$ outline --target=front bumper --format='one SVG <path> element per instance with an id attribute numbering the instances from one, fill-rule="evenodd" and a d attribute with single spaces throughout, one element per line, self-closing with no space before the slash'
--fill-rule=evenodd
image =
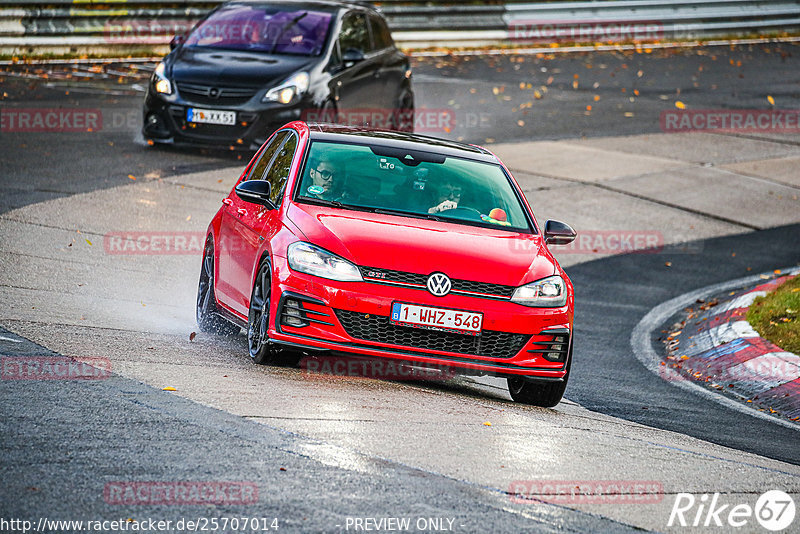
<path id="1" fill-rule="evenodd" d="M 428 366 L 457 369 L 459 373 L 528 376 L 543 380 L 562 380 L 565 374 L 572 330 L 572 304 L 559 308 L 530 308 L 501 300 L 451 294 L 444 297 L 434 297 L 426 291 L 367 282 L 340 282 L 325 280 L 291 271 L 283 258 L 274 257 L 273 270 L 273 296 L 269 337 L 273 342 L 311 351 L 347 352 L 373 357 L 390 358 Z M 484 316 L 483 329 L 479 336 L 406 327 L 391 324 L 389 319 L 392 302 L 400 302 L 481 312 Z"/>
<path id="2" fill-rule="evenodd" d="M 148 90 L 144 103 L 142 133 L 145 138 L 159 144 L 188 145 L 197 145 L 224 148 L 233 147 L 239 149 L 257 149 L 266 141 L 273 132 L 285 124 L 302 118 L 303 113 L 311 104 L 302 100 L 298 103 L 286 106 L 274 103 L 251 102 L 244 105 L 234 106 L 206 102 L 198 103 L 185 99 L 179 94 L 167 100 Z M 218 125 L 195 123 L 186 121 L 187 111 L 189 107 L 236 112 L 236 123 L 232 125 Z"/>

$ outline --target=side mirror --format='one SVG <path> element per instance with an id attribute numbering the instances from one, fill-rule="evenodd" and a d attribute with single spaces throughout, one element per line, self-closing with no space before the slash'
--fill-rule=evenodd
<path id="1" fill-rule="evenodd" d="M 271 183 L 265 180 L 251 180 L 242 182 L 235 187 L 235 192 L 239 198 L 247 202 L 266 206 L 271 209 L 277 208 L 270 199 L 271 189 Z"/>
<path id="2" fill-rule="evenodd" d="M 185 41 L 185 37 L 182 35 L 175 35 L 171 40 L 169 44 L 171 50 L 173 50 L 179 46 Z"/>
<path id="3" fill-rule="evenodd" d="M 565 245 L 571 243 L 577 235 L 574 229 L 567 224 L 556 220 L 546 220 L 544 228 L 544 233 L 545 243 L 555 245 Z"/>
<path id="4" fill-rule="evenodd" d="M 362 50 L 354 48 L 349 48 L 342 54 L 342 60 L 345 66 L 346 67 L 350 67 L 359 62 L 363 61 L 366 58 Z"/>

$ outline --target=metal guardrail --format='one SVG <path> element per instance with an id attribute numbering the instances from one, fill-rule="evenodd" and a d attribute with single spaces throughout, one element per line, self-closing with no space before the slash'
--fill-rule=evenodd
<path id="1" fill-rule="evenodd" d="M 398 45 L 407 48 L 447 47 L 544 43 L 648 41 L 705 38 L 800 31 L 800 0 L 675 0 L 668 3 L 658 0 L 567 1 L 481 5 L 446 3 L 403 2 L 391 0 L 380 3 L 381 10 L 386 16 Z M 155 0 L 50 0 L 45 4 L 40 0 L 0 0 L 0 51 L 4 53 L 36 54 L 45 52 L 58 53 L 81 50 L 96 51 L 148 48 L 162 52 L 172 35 L 186 31 L 219 2 L 196 0 L 159 1 Z"/>

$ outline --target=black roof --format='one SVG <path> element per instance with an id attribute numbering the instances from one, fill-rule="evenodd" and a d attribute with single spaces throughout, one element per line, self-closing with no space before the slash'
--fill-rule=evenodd
<path id="1" fill-rule="evenodd" d="M 310 134 L 312 140 L 362 144 L 367 143 L 374 145 L 401 148 L 415 151 L 426 152 L 496 163 L 498 159 L 487 150 L 476 146 L 419 134 L 403 132 L 373 129 L 362 127 L 355 127 L 323 123 L 308 123 Z"/>
<path id="2" fill-rule="evenodd" d="M 364 2 L 356 0 L 354 1 L 319 0 L 279 0 L 275 1 L 265 0 L 232 0 L 227 3 L 242 3 L 259 4 L 282 5 L 292 5 L 303 6 L 311 8 L 358 8 L 369 9 L 374 11 L 378 11 L 377 7 L 368 2 Z"/>

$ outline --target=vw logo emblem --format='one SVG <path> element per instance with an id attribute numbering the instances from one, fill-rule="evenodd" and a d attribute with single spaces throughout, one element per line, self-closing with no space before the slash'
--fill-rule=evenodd
<path id="1" fill-rule="evenodd" d="M 208 91 L 208 96 L 212 98 L 218 98 L 220 95 L 220 89 L 219 89 L 215 87 L 211 87 Z"/>
<path id="2" fill-rule="evenodd" d="M 432 273 L 427 280 L 427 288 L 429 292 L 435 296 L 444 296 L 448 294 L 452 287 L 451 281 L 448 276 L 442 273 Z"/>

